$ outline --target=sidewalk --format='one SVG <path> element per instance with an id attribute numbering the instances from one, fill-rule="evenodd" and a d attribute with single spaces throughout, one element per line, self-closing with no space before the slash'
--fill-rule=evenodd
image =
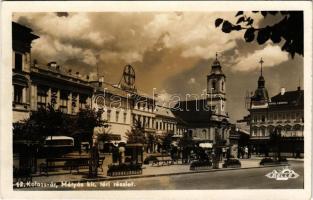
<path id="1" fill-rule="evenodd" d="M 299 161 L 303 162 L 304 160 L 304 158 L 297 158 L 287 157 L 287 160 L 290 161 Z M 253 155 L 248 159 L 253 159 L 260 160 L 264 158 L 264 156 L 257 156 Z"/>
<path id="2" fill-rule="evenodd" d="M 92 179 L 87 179 L 88 169 L 80 170 L 80 173 L 74 172 L 71 175 L 68 171 L 58 172 L 58 174 L 52 174 L 52 173 L 48 176 L 42 175 L 33 177 L 33 182 L 46 183 L 54 182 L 59 184 L 63 181 L 72 182 L 97 181 L 108 180 L 119 180 L 124 179 L 145 177 L 160 176 L 164 176 L 184 174 L 197 173 L 210 172 L 230 170 L 240 170 L 253 168 L 257 168 L 272 167 L 270 166 L 259 166 L 259 161 L 261 160 L 252 158 L 253 159 L 240 159 L 241 163 L 241 168 L 222 168 L 222 162 L 220 162 L 219 169 L 214 169 L 210 168 L 202 170 L 189 170 L 190 165 L 177 164 L 166 166 L 159 166 L 143 165 L 143 171 L 141 175 L 116 176 L 114 177 L 106 176 L 107 166 L 103 166 L 103 172 L 99 172 L 99 177 Z"/>

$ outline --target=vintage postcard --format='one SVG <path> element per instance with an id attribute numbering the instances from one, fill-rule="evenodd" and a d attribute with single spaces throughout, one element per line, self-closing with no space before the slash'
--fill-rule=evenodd
<path id="1" fill-rule="evenodd" d="M 5 199 L 21 198 L 94 199 L 262 199 L 311 199 L 312 67 L 312 2 L 173 2 L 48 2 L 2 2 L 1 131 L 1 197 Z"/>

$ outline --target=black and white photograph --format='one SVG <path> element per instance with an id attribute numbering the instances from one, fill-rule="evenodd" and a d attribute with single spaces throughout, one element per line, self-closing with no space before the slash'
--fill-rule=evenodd
<path id="1" fill-rule="evenodd" d="M 189 193 L 200 199 L 208 198 L 200 192 L 213 191 L 220 194 L 227 190 L 236 191 L 306 192 L 302 197 L 310 198 L 311 162 L 311 143 L 312 63 L 305 61 L 311 59 L 312 27 L 306 27 L 311 11 L 305 10 L 304 5 L 311 7 L 311 2 L 283 7 L 257 6 L 246 7 L 237 3 L 231 10 L 209 8 L 212 3 L 205 3 L 203 8 L 191 3 L 190 9 L 183 9 L 170 3 L 171 9 L 165 9 L 167 4 L 146 3 L 141 11 L 139 4 L 124 3 L 123 9 L 84 10 L 84 6 L 79 10 L 69 8 L 40 10 L 13 9 L 7 22 L 10 26 L 6 61 L 11 64 L 3 66 L 8 73 L 5 86 L 1 84 L 1 91 L 6 90 L 8 106 L 1 101 L 1 108 L 6 107 L 8 114 L 2 113 L 1 117 L 9 116 L 5 139 L 11 148 L 6 151 L 8 163 L 0 163 L 8 172 L 6 185 L 15 193 L 30 191 L 35 192 L 70 191 L 80 192 L 97 191 L 102 192 L 127 191 L 139 194 L 145 191 L 164 192 L 168 191 L 188 195 L 188 191 L 198 191 L 203 195 L 197 196 L 197 192 Z M 280 199 L 278 195 L 265 197 Z M 218 3 L 221 8 L 226 4 Z"/>

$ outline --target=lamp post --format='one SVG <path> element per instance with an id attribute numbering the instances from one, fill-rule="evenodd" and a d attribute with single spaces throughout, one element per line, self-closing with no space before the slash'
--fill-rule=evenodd
<path id="1" fill-rule="evenodd" d="M 220 144 L 219 136 L 219 132 L 218 128 L 215 128 L 215 145 L 213 149 L 212 157 L 213 163 L 213 169 L 218 169 L 219 167 L 219 142 Z"/>
<path id="2" fill-rule="evenodd" d="M 221 135 L 224 136 L 224 131 L 227 125 L 225 121 L 221 121 L 219 126 L 214 130 L 216 130 L 215 139 L 215 145 L 213 159 L 213 167 L 214 169 L 218 169 L 219 168 L 219 164 L 221 153 L 222 144 Z M 220 133 L 221 131 L 221 134 Z"/>

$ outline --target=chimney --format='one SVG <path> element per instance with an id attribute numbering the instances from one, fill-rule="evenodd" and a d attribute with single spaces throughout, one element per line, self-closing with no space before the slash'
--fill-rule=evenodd
<path id="1" fill-rule="evenodd" d="M 76 76 L 79 76 L 79 72 L 76 72 Z"/>
<path id="2" fill-rule="evenodd" d="M 68 72 L 71 76 L 72 70 L 73 69 L 70 69 L 69 68 Z"/>
<path id="3" fill-rule="evenodd" d="M 300 91 L 301 89 L 300 85 L 299 87 L 298 85 L 297 90 Z"/>
<path id="4" fill-rule="evenodd" d="M 282 95 L 284 95 L 286 91 L 286 89 L 285 88 L 281 88 L 280 93 Z"/>
<path id="5" fill-rule="evenodd" d="M 56 68 L 57 65 L 55 61 L 51 61 L 53 62 L 49 62 L 48 65 L 50 67 Z"/>

